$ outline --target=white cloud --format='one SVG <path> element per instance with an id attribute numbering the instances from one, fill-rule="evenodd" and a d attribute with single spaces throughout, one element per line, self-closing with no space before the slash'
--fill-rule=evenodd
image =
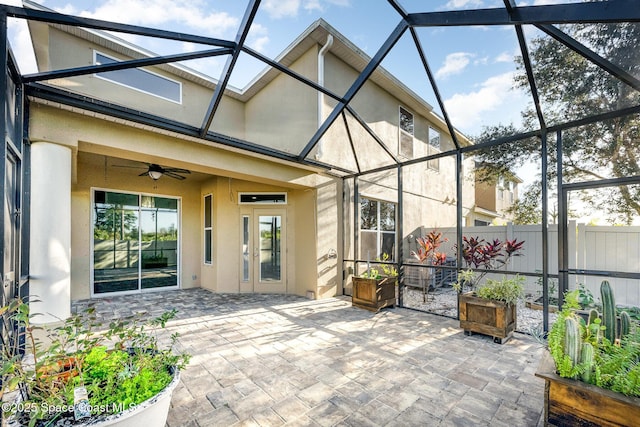
<path id="1" fill-rule="evenodd" d="M 513 54 L 511 54 L 507 52 L 501 52 L 494 60 L 495 63 L 509 63 L 513 62 L 514 58 Z"/>
<path id="2" fill-rule="evenodd" d="M 160 27 L 171 22 L 185 25 L 213 37 L 228 37 L 234 34 L 239 25 L 239 19 L 224 12 L 209 11 L 206 2 L 199 0 L 108 0 L 92 12 L 85 11 L 79 12 L 67 9 L 65 13 L 71 13 L 103 20 L 136 25 Z"/>
<path id="3" fill-rule="evenodd" d="M 448 113 L 454 125 L 466 132 L 478 132 L 480 125 L 485 124 L 510 123 L 519 118 L 519 110 L 516 105 L 524 103 L 524 94 L 517 91 L 512 90 L 514 72 L 509 72 L 491 77 L 482 83 L 477 91 L 466 93 L 459 93 L 444 101 Z M 495 118 L 496 114 L 501 117 Z"/>
<path id="4" fill-rule="evenodd" d="M 301 8 L 308 12 L 316 11 L 321 12 L 325 11 L 327 6 L 333 5 L 335 6 L 346 7 L 350 5 L 350 0 L 266 0 L 261 4 L 261 8 L 267 12 L 272 19 L 278 19 L 286 17 L 293 17 L 297 16 Z"/>
<path id="5" fill-rule="evenodd" d="M 269 43 L 270 39 L 268 33 L 268 29 L 262 25 L 254 22 L 248 35 L 247 44 L 255 50 L 264 54 L 266 45 Z"/>
<path id="6" fill-rule="evenodd" d="M 445 59 L 443 66 L 438 69 L 435 74 L 436 78 L 444 78 L 462 73 L 465 68 L 469 65 L 470 61 L 473 56 L 471 53 L 463 52 L 456 52 L 448 55 Z"/>
<path id="7" fill-rule="evenodd" d="M 443 8 L 450 9 L 459 9 L 468 8 L 479 7 L 483 6 L 483 0 L 450 0 Z"/>
<path id="8" fill-rule="evenodd" d="M 270 16 L 272 18 L 277 19 L 285 17 L 292 17 L 297 15 L 300 7 L 300 0 L 266 0 L 261 6 Z"/>
<path id="9" fill-rule="evenodd" d="M 22 19 L 17 19 L 9 18 L 8 23 L 8 38 L 19 69 L 21 73 L 26 74 L 36 73 L 38 71 L 30 35 L 26 21 Z"/>

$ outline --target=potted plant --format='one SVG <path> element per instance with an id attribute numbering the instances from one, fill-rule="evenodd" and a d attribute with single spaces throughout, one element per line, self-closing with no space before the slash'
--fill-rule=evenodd
<path id="1" fill-rule="evenodd" d="M 640 333 L 635 322 L 631 320 L 627 311 L 623 311 L 617 316 L 614 296 L 610 284 L 604 280 L 601 285 L 602 313 L 592 308 L 586 321 L 578 312 L 580 308 L 578 290 L 565 294 L 565 302 L 548 335 L 548 348 L 535 375 L 545 380 L 545 423 L 556 425 L 607 425 L 636 426 L 640 424 Z"/>
<path id="2" fill-rule="evenodd" d="M 19 298 L 1 309 L 3 346 L 2 353 L 2 383 L 3 417 L 10 420 L 9 425 L 47 426 L 74 425 L 165 426 L 172 392 L 179 381 L 179 370 L 188 364 L 189 356 L 184 353 L 174 354 L 173 349 L 178 337 L 175 333 L 170 338 L 170 344 L 166 349 L 160 346 L 157 334 L 175 314 L 175 309 L 147 322 L 137 318 L 113 320 L 104 331 L 96 318 L 94 308 L 72 316 L 56 329 L 42 328 L 32 324 L 28 304 Z M 11 330 L 19 331 L 12 336 L 6 332 Z M 17 323 L 19 329 L 11 329 Z"/>
<path id="3" fill-rule="evenodd" d="M 524 295 L 524 277 L 517 275 L 509 278 L 504 277 L 500 280 L 489 279 L 483 284 L 477 287 L 475 291 L 471 291 L 459 294 L 459 316 L 460 326 L 468 336 L 474 332 L 492 336 L 495 342 L 501 344 L 507 341 L 512 337 L 517 325 L 517 303 Z M 470 271 L 461 273 L 460 278 L 467 281 Z M 456 289 L 460 289 L 460 281 L 453 285 Z"/>
<path id="4" fill-rule="evenodd" d="M 359 276 L 354 276 L 352 281 L 353 285 L 352 306 L 365 309 L 376 312 L 385 307 L 394 307 L 396 299 L 397 270 L 392 265 L 383 263 L 376 267 L 368 267 L 366 271 Z M 383 254 L 382 261 L 387 262 L 389 258 L 388 254 Z"/>
<path id="5" fill-rule="evenodd" d="M 470 335 L 474 332 L 492 336 L 495 342 L 502 344 L 510 339 L 517 326 L 517 303 L 524 295 L 524 278 L 518 275 L 509 278 L 504 277 L 500 280 L 489 279 L 480 285 L 481 279 L 492 270 L 496 270 L 506 265 L 511 257 L 519 256 L 524 242 L 519 242 L 515 239 L 502 241 L 497 239 L 486 243 L 483 239 L 463 237 L 463 258 L 467 266 L 481 270 L 479 274 L 470 269 L 461 272 L 454 287 L 458 292 L 460 327 L 464 330 L 465 334 Z M 468 292 L 463 292 L 465 287 L 470 288 Z"/>

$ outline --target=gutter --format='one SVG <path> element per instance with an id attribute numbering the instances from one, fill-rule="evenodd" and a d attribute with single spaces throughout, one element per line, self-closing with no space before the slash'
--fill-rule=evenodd
<path id="1" fill-rule="evenodd" d="M 318 54 L 318 64 L 317 73 L 318 71 L 317 82 L 319 86 L 324 86 L 324 60 L 327 52 L 333 44 L 333 35 L 328 34 L 326 43 L 320 50 Z M 323 122 L 324 93 L 318 92 L 317 97 L 317 124 L 319 129 Z M 318 160 L 323 156 L 323 142 L 321 138 L 317 146 L 317 151 L 315 155 L 315 159 Z"/>

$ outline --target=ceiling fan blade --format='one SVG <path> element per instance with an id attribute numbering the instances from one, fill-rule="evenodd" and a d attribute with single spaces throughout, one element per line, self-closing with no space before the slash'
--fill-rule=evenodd
<path id="1" fill-rule="evenodd" d="M 171 172 L 181 174 L 189 174 L 192 173 L 188 170 L 180 168 L 164 168 L 165 172 Z"/>
<path id="2" fill-rule="evenodd" d="M 172 178 L 180 180 L 184 180 L 186 178 L 183 176 L 178 174 L 171 171 L 165 170 L 164 175 L 165 175 Z"/>
<path id="3" fill-rule="evenodd" d="M 144 172 L 138 175 L 139 176 L 147 176 L 149 172 L 147 171 Z"/>

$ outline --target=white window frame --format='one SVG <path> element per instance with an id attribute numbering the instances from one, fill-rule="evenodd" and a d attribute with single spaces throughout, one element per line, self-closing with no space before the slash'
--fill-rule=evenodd
<path id="1" fill-rule="evenodd" d="M 402 106 L 399 106 L 398 111 L 398 155 L 409 159 L 413 158 L 414 145 L 415 139 L 415 115 L 406 108 Z M 412 132 L 405 131 L 401 125 L 401 119 L 403 112 L 407 115 L 411 117 L 411 128 Z M 402 147 L 402 141 L 403 135 L 411 138 L 411 153 L 407 153 L 403 152 Z"/>
<path id="2" fill-rule="evenodd" d="M 213 224 L 214 220 L 213 215 L 213 195 L 210 193 L 203 196 L 203 208 L 204 212 L 203 221 L 203 263 L 206 265 L 213 265 Z M 210 224 L 207 226 L 206 220 L 207 216 L 207 210 L 206 212 L 207 204 L 206 199 L 210 197 L 210 211 L 208 212 L 210 217 Z M 210 252 L 211 253 L 207 254 L 207 231 L 211 232 L 210 233 L 210 239 L 209 246 Z M 209 259 L 207 261 L 207 255 L 209 255 Z"/>
<path id="3" fill-rule="evenodd" d="M 179 100 L 172 99 L 167 97 L 132 86 L 123 83 L 106 77 L 100 73 L 95 73 L 93 74 L 96 78 L 104 80 L 118 85 L 130 89 L 149 95 L 177 104 L 182 105 L 182 93 L 183 95 L 182 84 L 180 81 L 169 78 L 165 76 L 149 70 L 141 68 L 131 68 L 127 70 L 137 70 L 141 72 L 150 74 L 178 85 L 179 91 Z M 93 64 L 97 66 L 97 60 L 96 55 L 100 55 L 111 59 L 117 62 L 122 62 L 123 60 L 104 53 L 97 50 L 93 50 Z"/>
<path id="4" fill-rule="evenodd" d="M 368 233 L 375 233 L 376 237 L 376 256 L 382 253 L 382 249 L 381 245 L 382 239 L 382 234 L 389 234 L 393 233 L 394 239 L 394 247 L 393 254 L 389 254 L 391 258 L 390 260 L 393 261 L 397 260 L 398 254 L 397 255 L 398 223 L 398 203 L 364 196 L 362 196 L 359 200 L 365 199 L 371 202 L 376 202 L 376 230 L 362 229 L 362 223 L 359 224 L 359 233 L 361 237 L 363 232 Z M 394 205 L 394 228 L 393 232 L 381 229 L 381 204 L 383 203 Z M 360 254 L 361 259 L 366 254 Z M 359 219 L 362 215 L 361 211 L 359 213 Z M 359 209 L 361 209 L 361 205 L 360 203 Z M 357 250 L 360 251 L 360 246 Z"/>
<path id="5" fill-rule="evenodd" d="M 429 126 L 428 131 L 428 139 L 427 143 L 428 151 L 428 155 L 440 154 L 441 150 L 442 134 L 439 130 L 432 126 Z M 436 159 L 432 159 L 427 162 L 428 168 L 437 172 L 440 170 L 439 165 L 440 158 Z M 438 135 L 438 147 L 435 147 L 432 143 L 432 132 Z"/>
<path id="6" fill-rule="evenodd" d="M 182 289 L 182 254 L 183 250 L 182 243 L 182 236 L 183 232 L 182 221 L 182 197 L 173 195 L 140 192 L 103 187 L 90 187 L 91 197 L 90 230 L 90 299 L 143 293 L 150 292 L 156 292 L 161 289 L 167 290 Z M 95 278 L 94 273 L 94 221 L 93 212 L 95 212 L 95 193 L 98 191 L 127 194 L 138 196 L 139 204 L 138 208 L 142 209 L 142 197 L 144 196 L 164 198 L 177 200 L 178 230 L 177 251 L 177 285 L 164 288 L 140 289 L 139 283 L 139 289 L 130 291 L 94 293 Z M 138 227 L 138 240 L 141 241 L 141 227 Z M 138 273 L 140 276 L 141 268 L 139 265 Z"/>

